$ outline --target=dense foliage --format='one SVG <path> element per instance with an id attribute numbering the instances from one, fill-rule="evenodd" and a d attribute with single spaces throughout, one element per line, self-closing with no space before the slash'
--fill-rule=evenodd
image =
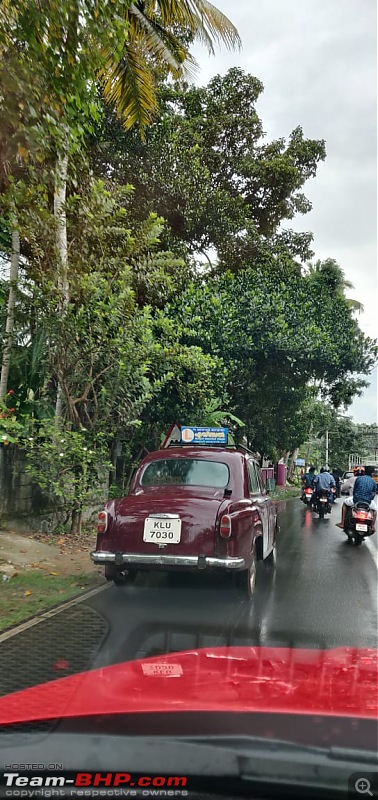
<path id="1" fill-rule="evenodd" d="M 256 104 L 263 88 L 259 80 L 234 67 L 223 77 L 217 76 L 204 88 L 162 85 L 160 93 L 161 107 L 159 116 L 148 130 L 143 142 L 135 131 L 124 132 L 110 111 L 105 113 L 92 145 L 92 157 L 95 168 L 105 176 L 132 184 L 136 188 L 131 211 L 141 219 L 147 209 L 157 211 L 167 222 L 166 235 L 171 246 L 189 252 L 204 252 L 210 247 L 216 248 L 219 258 L 219 267 L 234 270 L 247 265 L 254 259 L 267 257 L 274 248 L 305 259 L 310 256 L 311 234 L 295 234 L 291 231 L 279 232 L 279 226 L 297 213 L 307 213 L 312 206 L 301 191 L 307 179 L 315 176 L 318 163 L 325 158 L 325 142 L 305 138 L 300 127 L 293 131 L 288 140 L 264 141 L 263 125 L 256 111 Z"/>

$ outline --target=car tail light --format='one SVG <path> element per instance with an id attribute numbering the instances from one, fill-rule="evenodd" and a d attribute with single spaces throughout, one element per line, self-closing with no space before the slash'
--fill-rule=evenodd
<path id="1" fill-rule="evenodd" d="M 97 531 L 99 534 L 103 534 L 107 531 L 108 523 L 108 515 L 106 511 L 101 511 L 98 513 L 97 522 Z"/>
<path id="2" fill-rule="evenodd" d="M 222 538 L 230 538 L 231 534 L 231 519 L 229 515 L 223 515 L 220 522 L 220 534 Z"/>

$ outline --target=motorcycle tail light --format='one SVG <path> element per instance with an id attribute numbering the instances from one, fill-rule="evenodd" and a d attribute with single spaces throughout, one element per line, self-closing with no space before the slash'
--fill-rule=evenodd
<path id="1" fill-rule="evenodd" d="M 97 531 L 99 534 L 103 534 L 107 531 L 108 523 L 108 515 L 106 511 L 100 511 L 99 513 L 98 511 L 97 522 Z"/>
<path id="2" fill-rule="evenodd" d="M 309 488 L 305 489 L 305 494 L 310 495 L 314 494 L 313 493 L 313 490 Z"/>
<path id="3" fill-rule="evenodd" d="M 229 515 L 223 515 L 220 522 L 220 536 L 223 538 L 230 538 L 231 534 L 231 519 Z"/>
<path id="4" fill-rule="evenodd" d="M 372 515 L 370 511 L 363 511 L 360 510 L 356 511 L 352 511 L 352 516 L 356 519 L 366 520 L 367 519 L 372 519 Z"/>

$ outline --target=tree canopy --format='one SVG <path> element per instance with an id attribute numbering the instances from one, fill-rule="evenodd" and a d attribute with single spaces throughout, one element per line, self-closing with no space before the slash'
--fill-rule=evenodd
<path id="1" fill-rule="evenodd" d="M 325 157 L 325 142 L 305 138 L 299 126 L 288 137 L 271 142 L 264 141 L 263 126 L 255 108 L 264 87 L 259 80 L 235 67 L 223 77 L 216 75 L 205 88 L 177 84 L 173 87 L 163 83 L 160 92 L 160 114 L 147 131 L 145 140 L 141 141 L 136 132 L 124 132 L 110 111 L 106 113 L 93 143 L 92 156 L 95 167 L 104 176 L 130 183 L 134 186 L 133 213 L 142 218 L 146 209 L 157 211 L 166 220 L 169 246 L 184 247 L 188 253 L 199 253 L 214 247 L 218 252 L 220 268 L 235 270 L 250 263 L 256 256 L 263 257 L 266 251 L 281 249 L 304 260 L 310 257 L 311 234 L 296 234 L 290 231 L 281 231 L 280 226 L 290 220 L 298 213 L 306 214 L 312 206 L 301 191 L 305 182 L 316 175 L 317 166 Z"/>
<path id="2" fill-rule="evenodd" d="M 341 267 L 331 258 L 315 262 L 311 232 L 299 234 L 289 229 L 291 219 L 311 209 L 303 190 L 325 157 L 325 141 L 307 138 L 300 126 L 280 139 L 268 141 L 256 107 L 264 87 L 259 79 L 235 68 L 201 88 L 190 83 L 191 45 L 199 37 L 211 50 L 217 40 L 232 48 L 239 45 L 239 35 L 230 21 L 207 0 L 161 0 L 133 3 L 128 0 L 48 0 L 42 5 L 34 0 L 5 1 L 0 7 L 0 203 L 0 304 L 2 376 L 0 447 L 23 447 L 33 480 L 77 519 L 97 484 L 103 488 L 103 472 L 109 471 L 114 491 L 125 489 L 125 474 L 143 450 L 159 446 L 163 432 L 176 420 L 185 423 L 229 422 L 235 435 L 242 433 L 260 454 L 282 457 L 309 439 L 320 404 L 334 423 L 361 390 L 377 359 L 377 347 L 358 327 L 356 303 L 347 298 L 350 287 Z"/>

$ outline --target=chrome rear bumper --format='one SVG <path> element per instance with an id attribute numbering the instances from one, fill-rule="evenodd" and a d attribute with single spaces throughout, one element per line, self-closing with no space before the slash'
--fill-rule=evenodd
<path id="1" fill-rule="evenodd" d="M 167 567 L 185 567 L 197 569 L 215 568 L 237 570 L 246 569 L 246 563 L 244 558 L 223 558 L 203 556 L 179 556 L 158 553 L 154 554 L 115 553 L 99 551 L 95 551 L 90 554 L 91 560 L 97 564 L 106 564 L 113 563 L 121 567 L 124 565 L 133 565 L 136 567 L 152 566 Z"/>

